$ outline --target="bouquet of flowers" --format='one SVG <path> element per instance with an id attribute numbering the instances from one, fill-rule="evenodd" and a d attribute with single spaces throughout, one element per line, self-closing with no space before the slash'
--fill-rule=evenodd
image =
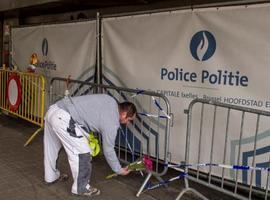
<path id="1" fill-rule="evenodd" d="M 128 170 L 133 171 L 141 171 L 145 170 L 152 171 L 153 169 L 153 163 L 150 157 L 146 155 L 142 158 L 132 163 L 131 163 L 127 166 L 128 168 Z M 107 176 L 106 179 L 109 179 L 114 177 L 117 176 L 117 173 L 113 173 L 113 174 Z"/>

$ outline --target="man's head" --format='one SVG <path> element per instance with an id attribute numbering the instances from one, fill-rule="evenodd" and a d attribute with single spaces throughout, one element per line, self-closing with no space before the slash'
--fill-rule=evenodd
<path id="1" fill-rule="evenodd" d="M 119 120 L 121 124 L 128 124 L 128 123 L 133 121 L 135 117 L 137 112 L 136 108 L 134 104 L 130 102 L 122 102 L 124 103 L 119 103 Z"/>

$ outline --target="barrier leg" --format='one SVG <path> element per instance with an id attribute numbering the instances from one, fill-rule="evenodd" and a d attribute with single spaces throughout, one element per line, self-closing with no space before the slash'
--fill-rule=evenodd
<path id="1" fill-rule="evenodd" d="M 190 191 L 199 197 L 204 200 L 208 200 L 208 198 L 207 198 L 200 193 L 194 189 L 190 188 L 185 188 L 185 189 L 181 191 L 181 192 L 177 197 L 175 200 L 180 200 L 180 199 L 185 193 Z"/>
<path id="2" fill-rule="evenodd" d="M 204 200 L 208 200 L 208 198 L 207 198 L 200 193 L 194 189 L 190 188 L 189 187 L 188 179 L 186 178 L 184 179 L 185 183 L 185 189 L 182 190 L 179 194 L 175 200 L 180 200 L 180 199 L 185 193 L 190 191 L 199 197 Z"/>
<path id="3" fill-rule="evenodd" d="M 153 176 L 160 182 L 164 182 L 164 180 L 159 176 Z M 168 187 L 168 185 L 166 184 L 163 186 Z"/>
<path id="4" fill-rule="evenodd" d="M 145 187 L 152 175 L 152 174 L 153 173 L 149 172 L 142 185 L 136 195 L 136 197 L 139 197 L 142 192 L 143 191 Z"/>
<path id="5" fill-rule="evenodd" d="M 34 138 L 43 128 L 39 128 L 38 130 L 34 132 L 31 136 L 26 142 L 24 145 L 25 148 L 29 143 L 30 145 L 30 143 Z"/>

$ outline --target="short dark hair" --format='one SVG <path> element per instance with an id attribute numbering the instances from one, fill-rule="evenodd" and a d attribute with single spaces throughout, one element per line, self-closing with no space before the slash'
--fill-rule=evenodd
<path id="1" fill-rule="evenodd" d="M 119 106 L 120 113 L 121 112 L 127 112 L 127 117 L 133 117 L 137 112 L 136 106 L 132 103 L 127 101 L 125 102 L 123 102 L 118 104 Z"/>

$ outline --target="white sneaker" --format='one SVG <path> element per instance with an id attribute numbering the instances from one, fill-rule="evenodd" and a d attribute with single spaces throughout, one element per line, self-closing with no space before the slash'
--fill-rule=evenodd
<path id="1" fill-rule="evenodd" d="M 75 194 L 73 195 L 86 196 L 91 197 L 89 196 L 93 197 L 91 196 L 96 196 L 100 194 L 100 190 L 96 188 L 92 187 L 91 186 L 88 190 L 87 188 L 87 191 L 81 194 Z"/>

